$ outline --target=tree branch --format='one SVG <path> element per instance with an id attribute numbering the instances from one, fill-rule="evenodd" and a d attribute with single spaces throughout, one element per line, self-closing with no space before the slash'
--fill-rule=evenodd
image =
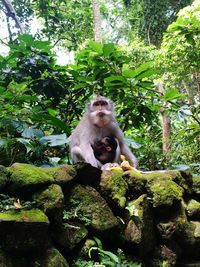
<path id="1" fill-rule="evenodd" d="M 13 18 L 15 22 L 17 27 L 20 29 L 20 30 L 21 35 L 24 31 L 23 26 L 20 21 L 15 10 L 15 9 L 12 4 L 10 0 L 2 0 L 3 3 L 7 11 L 6 16 L 9 17 Z"/>

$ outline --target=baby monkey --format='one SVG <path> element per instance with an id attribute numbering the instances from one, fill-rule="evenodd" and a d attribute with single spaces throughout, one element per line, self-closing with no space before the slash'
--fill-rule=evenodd
<path id="1" fill-rule="evenodd" d="M 110 135 L 108 136 L 106 136 L 99 140 L 97 138 L 94 142 L 91 146 L 92 146 L 93 151 L 95 158 L 103 164 L 114 162 L 116 158 L 116 155 L 118 146 L 118 142 L 116 138 L 114 136 Z"/>

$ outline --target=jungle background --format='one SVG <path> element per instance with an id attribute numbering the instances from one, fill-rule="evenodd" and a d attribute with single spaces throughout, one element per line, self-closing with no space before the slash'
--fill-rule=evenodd
<path id="1" fill-rule="evenodd" d="M 195 173 L 200 173 L 200 1 L 182 0 L 154 0 L 123 0 L 59 0 L 55 1 L 47 0 L 1 0 L 0 5 L 1 10 L 0 71 L 0 164 L 9 166 L 16 162 L 23 162 L 38 165 L 57 165 L 71 162 L 69 151 L 70 134 L 82 116 L 86 104 L 94 94 L 99 93 L 112 99 L 116 106 L 117 119 L 125 135 L 127 144 L 131 146 L 134 153 L 139 159 L 139 168 L 149 170 L 172 168 L 186 169 L 190 168 Z"/>

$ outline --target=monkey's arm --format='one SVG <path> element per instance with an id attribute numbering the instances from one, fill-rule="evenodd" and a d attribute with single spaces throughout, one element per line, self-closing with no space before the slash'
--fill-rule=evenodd
<path id="1" fill-rule="evenodd" d="M 89 138 L 94 135 L 91 132 L 90 126 L 89 128 L 87 121 L 85 123 L 84 120 L 85 120 L 84 117 L 72 134 L 71 139 L 71 143 L 70 145 L 72 158 L 74 163 L 80 162 L 83 161 L 91 164 L 92 166 L 97 167 L 98 167 L 98 163 L 94 155 L 93 150 L 91 146 L 91 141 Z"/>
<path id="2" fill-rule="evenodd" d="M 135 167 L 139 166 L 138 165 L 138 161 L 134 154 L 133 154 L 129 148 L 125 143 L 124 138 L 124 136 L 121 130 L 117 124 L 116 126 L 115 135 L 119 142 L 120 149 L 120 153 L 125 156 L 127 160 L 131 162 L 134 166 Z"/>
<path id="3" fill-rule="evenodd" d="M 90 145 L 91 144 L 87 144 L 79 146 L 77 145 L 71 148 L 71 153 L 74 164 L 75 163 L 83 161 L 91 164 L 92 166 L 97 167 L 98 167 L 98 163 L 95 157 L 94 156 L 93 151 Z"/>

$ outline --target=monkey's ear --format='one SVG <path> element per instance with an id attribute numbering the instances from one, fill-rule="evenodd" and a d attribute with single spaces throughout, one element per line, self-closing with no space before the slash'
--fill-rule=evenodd
<path id="1" fill-rule="evenodd" d="M 115 109 L 114 104 L 112 100 L 108 99 L 109 103 L 110 106 L 112 111 L 116 110 Z"/>

